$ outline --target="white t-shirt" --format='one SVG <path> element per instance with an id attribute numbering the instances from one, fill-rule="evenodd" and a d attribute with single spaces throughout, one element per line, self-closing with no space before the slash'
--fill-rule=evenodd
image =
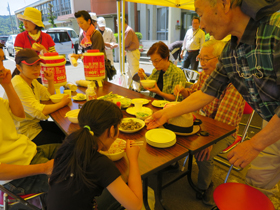
<path id="1" fill-rule="evenodd" d="M 182 50 L 197 50 L 201 49 L 202 45 L 205 41 L 205 32 L 199 28 L 195 32 L 192 28 L 188 30 L 184 38 L 183 44 L 182 46 Z"/>
<path id="2" fill-rule="evenodd" d="M 40 103 L 40 100 L 49 100 L 50 94 L 47 88 L 34 79 L 32 82 L 34 88 L 32 89 L 22 77 L 18 75 L 13 77 L 12 82 L 13 86 L 23 105 L 26 117 L 23 121 L 20 122 L 15 120 L 14 122 L 16 126 L 18 133 L 26 135 L 31 141 L 43 130 L 39 124 L 40 120 L 46 120 L 49 116 L 44 115 L 42 112 L 45 106 L 45 105 Z M 5 100 L 7 98 L 6 93 L 4 96 Z"/>
<path id="3" fill-rule="evenodd" d="M 116 43 L 116 41 L 113 31 L 109 28 L 106 27 L 102 36 L 103 36 L 104 42 L 112 43 Z M 107 58 L 108 59 L 111 61 L 111 65 L 114 65 L 113 58 L 113 53 L 112 49 L 105 46 L 105 50 Z"/>

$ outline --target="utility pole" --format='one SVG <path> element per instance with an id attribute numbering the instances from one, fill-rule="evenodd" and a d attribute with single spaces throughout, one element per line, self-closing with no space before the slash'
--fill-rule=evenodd
<path id="1" fill-rule="evenodd" d="M 9 13 L 11 24 L 13 35 L 14 33 L 13 24 L 12 17 L 10 11 L 9 2 L 8 5 L 7 9 Z"/>

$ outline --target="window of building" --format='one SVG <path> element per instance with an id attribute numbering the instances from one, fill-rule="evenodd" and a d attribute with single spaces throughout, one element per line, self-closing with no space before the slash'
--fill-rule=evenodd
<path id="1" fill-rule="evenodd" d="M 167 7 L 160 7 L 162 8 L 157 8 L 157 40 L 168 40 L 168 22 L 169 8 Z"/>

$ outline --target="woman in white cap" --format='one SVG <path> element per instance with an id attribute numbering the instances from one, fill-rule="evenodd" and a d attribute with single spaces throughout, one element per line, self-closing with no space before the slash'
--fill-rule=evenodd
<path id="1" fill-rule="evenodd" d="M 113 53 L 112 49 L 113 49 L 119 46 L 116 43 L 116 39 L 113 32 L 110 28 L 106 27 L 106 22 L 104 17 L 98 17 L 97 21 L 98 27 L 98 29 L 102 35 L 104 40 L 105 46 L 105 51 L 108 59 L 110 60 L 112 66 L 113 65 L 114 65 L 113 57 Z"/>
<path id="2" fill-rule="evenodd" d="M 55 52 L 55 44 L 50 35 L 41 31 L 44 27 L 42 20 L 41 13 L 39 10 L 31 7 L 27 7 L 24 11 L 24 15 L 20 14 L 16 17 L 21 21 L 22 21 L 25 28 L 25 31 L 17 35 L 14 46 L 16 52 L 24 48 L 27 48 L 35 50 L 38 55 L 41 51 L 42 53 L 51 52 Z"/>

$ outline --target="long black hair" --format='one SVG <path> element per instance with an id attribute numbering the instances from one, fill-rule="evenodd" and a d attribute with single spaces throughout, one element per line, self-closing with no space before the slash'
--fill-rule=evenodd
<path id="1" fill-rule="evenodd" d="M 116 105 L 111 102 L 100 100 L 92 100 L 85 103 L 81 109 L 78 116 L 79 124 L 81 128 L 66 137 L 63 143 L 57 152 L 54 161 L 54 167 L 51 175 L 49 184 L 59 183 L 67 179 L 71 178 L 67 184 L 67 188 L 73 185 L 80 186 L 93 187 L 95 186 L 89 178 L 87 170 L 92 163 L 92 158 L 98 150 L 98 144 L 99 138 L 108 128 L 108 134 L 111 126 L 114 126 L 116 134 L 117 135 L 119 125 L 123 116 L 121 110 Z M 84 126 L 89 126 L 94 135 L 92 135 L 90 131 Z"/>

